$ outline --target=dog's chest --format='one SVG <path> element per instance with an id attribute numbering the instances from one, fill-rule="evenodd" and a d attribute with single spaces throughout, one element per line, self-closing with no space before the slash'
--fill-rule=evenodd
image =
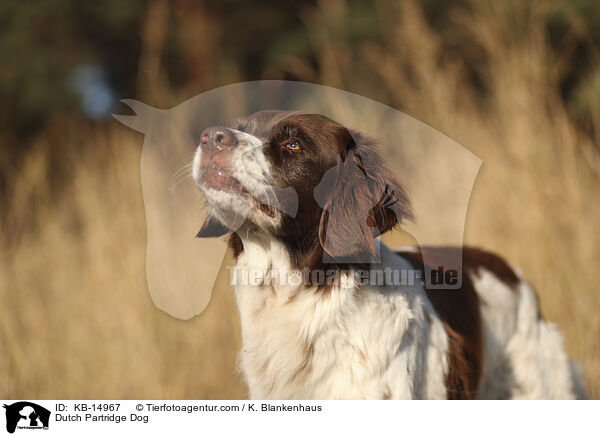
<path id="1" fill-rule="evenodd" d="M 289 285 L 237 285 L 236 292 L 242 327 L 242 348 L 240 352 L 240 365 L 249 387 L 251 398 L 275 398 L 280 399 L 303 398 L 367 398 L 374 399 L 443 397 L 445 393 L 443 384 L 445 341 L 442 327 L 430 321 L 420 297 L 399 292 L 382 293 L 375 290 L 356 289 L 346 281 L 344 286 L 321 290 L 307 289 Z M 443 386 L 438 391 L 425 381 L 432 378 Z M 274 266 L 265 264 L 265 271 Z M 241 259 L 241 266 L 249 266 Z"/>

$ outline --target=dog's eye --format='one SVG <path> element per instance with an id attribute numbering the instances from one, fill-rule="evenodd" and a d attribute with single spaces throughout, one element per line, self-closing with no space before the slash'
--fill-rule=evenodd
<path id="1" fill-rule="evenodd" d="M 295 151 L 299 151 L 300 149 L 300 142 L 296 140 L 289 140 L 285 145 L 285 146 L 288 150 Z"/>

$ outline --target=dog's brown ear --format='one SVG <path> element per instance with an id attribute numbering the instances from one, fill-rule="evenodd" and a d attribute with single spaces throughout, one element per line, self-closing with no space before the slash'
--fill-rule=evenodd
<path id="1" fill-rule="evenodd" d="M 385 166 L 381 157 L 375 147 L 374 141 L 360 134 L 345 129 L 339 134 L 340 144 L 340 158 L 338 165 L 326 172 L 321 182 L 315 190 L 315 197 L 323 208 L 319 226 L 319 240 L 325 252 L 331 257 L 348 262 L 376 259 L 378 255 L 374 238 L 390 230 L 395 226 L 407 219 L 412 219 L 410 204 L 406 191 Z"/>
<path id="2" fill-rule="evenodd" d="M 218 237 L 226 234 L 232 231 L 229 229 L 216 218 L 211 214 L 209 214 L 206 219 L 202 227 L 196 236 L 196 237 L 201 238 Z"/>

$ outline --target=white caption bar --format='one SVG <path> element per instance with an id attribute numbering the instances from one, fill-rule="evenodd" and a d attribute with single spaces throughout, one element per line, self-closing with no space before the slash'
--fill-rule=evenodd
<path id="1" fill-rule="evenodd" d="M 84 401 L 4 400 L 0 434 L 13 433 L 20 436 L 35 435 L 53 435 L 128 435 L 140 432 L 147 434 L 213 434 L 218 433 L 233 434 L 287 435 L 338 434 L 351 435 L 404 434 L 475 435 L 538 434 L 592 434 L 598 431 L 597 417 L 598 405 L 597 401 L 513 402 L 452 402 L 342 401 L 172 401 L 166 400 Z"/>

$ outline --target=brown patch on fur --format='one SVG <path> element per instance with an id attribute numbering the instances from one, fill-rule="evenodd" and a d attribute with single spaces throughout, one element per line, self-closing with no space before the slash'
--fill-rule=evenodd
<path id="1" fill-rule="evenodd" d="M 330 168 L 324 166 L 318 170 L 323 172 L 322 180 L 313 190 L 315 195 L 323 209 L 320 216 L 319 227 L 319 241 L 322 248 L 335 259 L 346 259 L 366 253 L 375 256 L 376 252 L 373 238 L 390 230 L 404 219 L 411 219 L 412 215 L 406 191 L 384 164 L 383 159 L 377 150 L 375 141 L 361 134 L 342 127 L 337 127 L 336 139 L 339 156 L 337 164 Z"/>
<path id="2" fill-rule="evenodd" d="M 474 275 L 479 275 L 479 269 L 483 268 L 493 273 L 498 279 L 506 284 L 514 290 L 519 283 L 520 279 L 504 259 L 492 253 L 478 248 L 470 247 L 463 247 L 462 252 L 462 266 L 463 270 Z M 458 257 L 461 253 L 460 247 L 435 247 L 425 246 L 421 249 L 427 252 L 429 261 L 435 265 L 447 265 L 452 264 L 451 260 Z"/>
<path id="3" fill-rule="evenodd" d="M 232 249 L 234 258 L 236 259 L 240 256 L 243 251 L 243 244 L 241 239 L 238 234 L 234 232 L 230 234 L 228 242 L 229 247 Z"/>
<path id="4" fill-rule="evenodd" d="M 471 275 L 464 272 L 471 272 L 476 267 L 478 259 L 487 258 L 494 255 L 479 256 L 480 250 L 465 248 L 463 252 L 463 266 L 462 287 L 457 290 L 436 290 L 426 289 L 427 295 L 443 323 L 448 335 L 448 362 L 449 366 L 446 382 L 448 399 L 472 399 L 476 398 L 482 371 L 482 331 L 479 299 L 471 279 Z M 421 253 L 404 252 L 397 253 L 410 261 L 416 269 L 424 270 L 423 261 Z M 434 253 L 441 261 L 445 255 L 455 255 L 458 248 L 434 247 L 427 247 L 429 254 Z"/>
<path id="5" fill-rule="evenodd" d="M 504 259 L 492 253 L 476 248 L 466 247 L 463 251 L 463 257 L 464 265 L 473 273 L 477 274 L 476 270 L 482 267 L 490 271 L 501 281 L 508 285 L 511 289 L 516 290 L 516 286 L 520 283 L 520 279 Z"/>

